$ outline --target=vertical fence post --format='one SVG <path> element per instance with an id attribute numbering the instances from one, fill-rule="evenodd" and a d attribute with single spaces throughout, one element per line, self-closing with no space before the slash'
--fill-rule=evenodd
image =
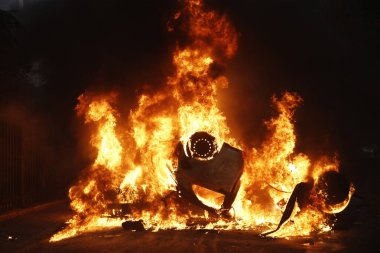
<path id="1" fill-rule="evenodd" d="M 24 207 L 43 201 L 47 201 L 51 194 L 46 187 L 52 185 L 47 183 L 54 177 L 58 180 L 57 175 L 49 173 L 46 166 L 47 164 L 38 146 L 28 141 L 21 129 L 4 121 L 0 120 L 0 212 L 8 211 L 15 208 Z"/>
<path id="2" fill-rule="evenodd" d="M 4 211 L 19 207 L 21 207 L 22 193 L 21 177 L 22 163 L 22 142 L 21 133 L 20 129 L 14 126 L 0 120 L 0 211 Z"/>

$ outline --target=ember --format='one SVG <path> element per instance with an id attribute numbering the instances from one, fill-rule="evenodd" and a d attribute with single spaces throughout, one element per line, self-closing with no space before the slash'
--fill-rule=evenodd
<path id="1" fill-rule="evenodd" d="M 322 180 L 329 181 L 328 171 L 340 171 L 337 159 L 324 157 L 317 161 L 311 161 L 306 154 L 294 153 L 296 139 L 294 125 L 294 112 L 303 100 L 296 93 L 286 92 L 280 97 L 273 96 L 272 101 L 277 111 L 277 115 L 265 123 L 270 134 L 260 147 L 252 148 L 247 140 L 239 140 L 234 138 L 218 105 L 218 91 L 228 86 L 228 79 L 216 70 L 235 54 L 237 47 L 237 33 L 226 17 L 213 11 L 204 10 L 202 0 L 183 0 L 183 9 L 175 15 L 169 30 L 177 29 L 176 23 L 181 23 L 180 29 L 185 29 L 190 43 L 185 47 L 178 46 L 173 55 L 173 60 L 176 70 L 168 79 L 167 83 L 159 92 L 140 94 L 137 106 L 130 112 L 127 129 L 121 128 L 116 94 L 100 94 L 85 93 L 78 98 L 77 114 L 85 119 L 92 134 L 91 145 L 97 149 L 97 156 L 91 167 L 86 169 L 76 184 L 70 188 L 71 207 L 76 213 L 66 228 L 50 238 L 52 242 L 79 235 L 83 232 L 122 225 L 130 230 L 189 229 L 192 221 L 207 220 L 206 224 L 197 226 L 198 229 L 242 229 L 263 231 L 262 226 L 271 230 L 284 223 L 282 217 L 291 213 L 294 223 L 285 225 L 274 236 L 295 236 L 331 230 L 327 209 L 320 209 L 321 203 L 318 199 L 300 208 L 293 205 L 298 195 L 292 195 L 293 190 L 299 195 L 299 183 L 308 185 L 308 199 L 318 198 Z M 328 209 L 333 213 L 343 210 L 349 201 L 354 187 L 349 187 L 350 191 L 330 200 L 340 207 Z M 193 202 L 204 208 L 201 213 L 180 205 L 180 195 L 184 193 Z M 128 211 L 116 207 L 110 218 L 109 207 L 116 204 L 128 205 Z"/>

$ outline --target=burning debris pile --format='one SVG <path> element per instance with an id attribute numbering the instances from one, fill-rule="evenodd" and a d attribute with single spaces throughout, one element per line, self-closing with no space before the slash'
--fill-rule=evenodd
<path id="1" fill-rule="evenodd" d="M 123 221 L 142 221 L 146 229 L 156 231 L 160 229 L 188 229 L 192 228 L 266 230 L 276 229 L 278 222 L 282 228 L 271 235 L 275 236 L 308 235 L 312 232 L 328 231 L 333 227 L 328 214 L 344 210 L 354 189 L 346 183 L 344 190 L 337 191 L 331 184 L 336 178 L 340 179 L 338 160 L 324 157 L 317 161 L 311 161 L 306 154 L 294 154 L 296 139 L 293 120 L 295 110 L 302 100 L 297 94 L 286 92 L 280 97 L 273 96 L 272 101 L 277 110 L 277 115 L 265 123 L 270 134 L 258 149 L 249 147 L 245 142 L 235 139 L 227 126 L 225 117 L 218 107 L 217 95 L 219 90 L 228 87 L 228 81 L 221 70 L 225 61 L 234 55 L 237 48 L 237 34 L 225 16 L 205 9 L 201 0 L 183 0 L 183 9 L 175 15 L 169 30 L 178 29 L 186 31 L 189 43 L 185 46 L 178 46 L 173 55 L 173 60 L 176 70 L 168 79 L 167 83 L 159 92 L 142 94 L 138 99 L 138 104 L 130 113 L 127 126 L 121 124 L 116 104 L 117 94 L 96 94 L 86 93 L 80 96 L 76 111 L 85 121 L 92 133 L 91 144 L 97 151 L 97 156 L 91 167 L 84 170 L 79 180 L 69 191 L 71 207 L 76 213 L 68 223 L 67 227 L 53 236 L 50 241 L 58 241 L 87 231 L 122 225 Z M 191 202 L 198 205 L 198 209 L 190 207 Z M 290 219 L 294 220 L 291 224 L 285 222 Z M 206 221 L 200 225 L 199 220 Z"/>

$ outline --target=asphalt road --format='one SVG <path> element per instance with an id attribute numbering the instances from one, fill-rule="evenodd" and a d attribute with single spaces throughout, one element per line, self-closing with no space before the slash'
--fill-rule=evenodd
<path id="1" fill-rule="evenodd" d="M 62 202 L 62 201 L 49 206 L 46 208 L 41 210 L 37 208 L 20 215 L 16 216 L 12 214 L 20 211 L 13 212 L 8 215 L 10 219 L 1 219 L 0 224 L 0 253 L 17 252 L 26 252 L 32 249 L 38 248 L 44 241 L 61 228 L 65 221 L 71 216 L 71 212 L 68 206 L 67 202 Z"/>
<path id="2" fill-rule="evenodd" d="M 327 234 L 306 238 L 294 238 L 282 239 L 262 238 L 254 231 L 223 231 L 199 230 L 144 232 L 136 232 L 126 231 L 121 228 L 106 229 L 98 232 L 91 232 L 72 238 L 53 243 L 48 243 L 48 238 L 62 227 L 71 214 L 67 203 L 62 203 L 40 210 L 0 222 L 0 252 L 52 252 L 56 253 L 65 252 L 132 252 L 136 253 L 153 252 L 272 252 L 374 252 L 380 239 L 380 216 L 377 211 L 369 206 L 357 205 L 352 206 L 342 218 L 343 222 L 338 224 L 339 229 Z M 355 214 L 353 219 L 352 210 L 361 210 Z"/>

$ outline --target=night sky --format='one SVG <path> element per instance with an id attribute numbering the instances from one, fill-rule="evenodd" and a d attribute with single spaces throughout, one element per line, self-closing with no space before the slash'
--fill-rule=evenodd
<path id="1" fill-rule="evenodd" d="M 313 156 L 338 154 L 349 175 L 359 182 L 358 176 L 357 159 L 363 146 L 374 145 L 380 146 L 380 97 L 377 87 L 380 81 L 379 48 L 380 15 L 378 6 L 373 1 L 353 0 L 340 1 L 324 0 L 315 1 L 293 0 L 208 0 L 206 6 L 227 14 L 239 33 L 239 48 L 235 57 L 226 63 L 226 73 L 230 80 L 230 88 L 222 91 L 220 103 L 234 134 L 257 147 L 265 137 L 265 128 L 263 121 L 273 115 L 274 111 L 269 98 L 274 94 L 280 95 L 285 90 L 298 92 L 305 100 L 296 114 L 296 126 L 298 137 L 297 150 Z M 176 45 L 176 34 L 167 32 L 166 25 L 179 4 L 174 0 L 148 1 L 105 0 L 101 1 L 87 0 L 47 0 L 25 2 L 23 8 L 12 12 L 21 24 L 11 26 L 13 36 L 9 38 L 4 25 L 0 25 L 0 94 L 2 113 L 24 127 L 29 135 L 42 136 L 37 142 L 50 148 L 56 159 L 74 157 L 61 170 L 69 170 L 67 181 L 73 180 L 84 162 L 77 152 L 80 143 L 78 129 L 82 119 L 76 119 L 74 109 L 77 97 L 85 91 L 118 91 L 122 102 L 121 113 L 125 116 L 136 101 L 136 96 L 149 84 L 154 90 L 165 84 L 166 78 L 173 70 L 170 54 Z"/>

